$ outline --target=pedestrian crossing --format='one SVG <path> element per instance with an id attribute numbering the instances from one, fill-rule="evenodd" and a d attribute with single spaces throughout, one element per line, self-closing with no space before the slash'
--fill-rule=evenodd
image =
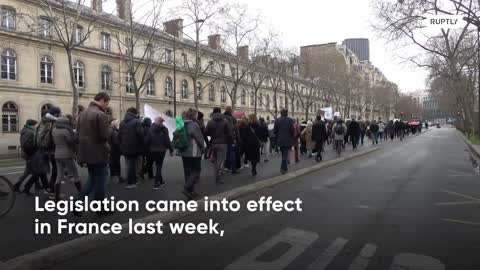
<path id="1" fill-rule="evenodd" d="M 287 268 L 293 261 L 310 247 L 319 237 L 317 233 L 298 229 L 287 228 L 237 259 L 233 262 L 224 268 L 224 270 L 242 270 L 246 269 L 253 270 L 281 270 Z M 410 253 L 401 253 L 395 255 L 388 270 L 445 270 L 445 265 L 437 259 L 428 256 Z M 331 242 L 326 249 L 321 252 L 305 269 L 308 270 L 329 270 L 329 268 L 344 250 L 351 240 L 340 237 Z M 373 243 L 365 243 L 346 270 L 366 270 L 372 261 L 379 247 Z M 274 249 L 280 245 L 284 246 L 288 244 L 288 250 L 283 252 L 278 252 L 277 256 L 267 261 L 258 259 L 264 254 Z"/>

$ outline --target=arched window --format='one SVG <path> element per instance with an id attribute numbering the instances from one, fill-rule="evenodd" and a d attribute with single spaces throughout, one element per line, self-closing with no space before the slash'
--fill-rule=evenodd
<path id="1" fill-rule="evenodd" d="M 40 65 L 40 73 L 41 83 L 50 84 L 54 83 L 53 82 L 53 62 L 50 57 L 46 56 L 45 56 L 43 57 L 42 57 Z"/>
<path id="2" fill-rule="evenodd" d="M 154 96 L 155 94 L 155 83 L 153 78 L 151 78 L 151 79 L 147 81 L 146 88 L 147 95 Z"/>
<path id="3" fill-rule="evenodd" d="M 246 91 L 244 88 L 241 93 L 241 105 L 246 105 Z"/>
<path id="4" fill-rule="evenodd" d="M 2 6 L 0 9 L 0 13 L 1 27 L 10 30 L 15 30 L 16 26 L 16 11 L 14 8 Z"/>
<path id="5" fill-rule="evenodd" d="M 164 95 L 167 97 L 173 97 L 173 88 L 172 79 L 170 77 L 166 77 L 165 82 L 165 90 Z"/>
<path id="6" fill-rule="evenodd" d="M 48 103 L 46 104 L 44 104 L 41 108 L 41 117 L 45 116 L 53 105 L 52 105 Z"/>
<path id="7" fill-rule="evenodd" d="M 203 98 L 203 88 L 201 83 L 199 82 L 197 82 L 197 90 L 196 88 L 197 94 L 197 98 L 198 100 L 202 100 Z"/>
<path id="8" fill-rule="evenodd" d="M 270 97 L 267 93 L 266 98 L 266 102 L 265 100 L 266 108 L 269 109 L 270 107 Z"/>
<path id="9" fill-rule="evenodd" d="M 112 71 L 110 67 L 109 66 L 105 66 L 102 68 L 101 77 L 101 89 L 104 90 L 111 90 L 112 82 Z"/>
<path id="10" fill-rule="evenodd" d="M 211 101 L 215 101 L 215 88 L 213 84 L 212 83 L 209 87 L 209 100 Z"/>
<path id="11" fill-rule="evenodd" d="M 133 76 L 131 72 L 129 70 L 126 74 L 126 93 L 131 93 L 129 94 L 135 93 L 133 80 Z"/>
<path id="12" fill-rule="evenodd" d="M 17 71 L 16 73 L 17 68 L 16 61 L 16 55 L 13 51 L 8 49 L 8 50 L 3 51 L 2 55 L 1 56 L 1 79 L 8 80 L 16 80 L 17 76 Z"/>
<path id="13" fill-rule="evenodd" d="M 250 105 L 253 106 L 255 105 L 255 96 L 253 92 L 250 94 Z"/>
<path id="14" fill-rule="evenodd" d="M 5 133 L 18 132 L 18 108 L 16 104 L 12 102 L 6 102 L 2 107 L 2 131 Z"/>
<path id="15" fill-rule="evenodd" d="M 189 93 L 188 88 L 188 84 L 187 80 L 183 80 L 182 83 L 182 98 L 187 99 L 189 94 L 188 91 Z"/>
<path id="16" fill-rule="evenodd" d="M 85 85 L 85 68 L 82 62 L 76 61 L 73 68 L 74 70 L 74 75 L 75 85 L 80 88 L 83 88 Z"/>
<path id="17" fill-rule="evenodd" d="M 221 102 L 224 103 L 226 102 L 226 89 L 223 85 L 221 88 Z"/>

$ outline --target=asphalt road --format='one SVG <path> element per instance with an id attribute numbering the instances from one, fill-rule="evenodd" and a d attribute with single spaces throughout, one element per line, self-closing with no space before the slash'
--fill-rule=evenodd
<path id="1" fill-rule="evenodd" d="M 167 231 L 164 235 L 131 237 L 104 248 L 98 249 L 59 265 L 55 269 L 279 269 L 331 270 L 335 269 L 400 270 L 480 269 L 480 237 L 480 189 L 479 176 L 472 164 L 465 145 L 452 128 L 432 131 L 402 143 L 393 143 L 374 153 L 310 174 L 241 199 L 243 205 L 250 200 L 259 200 L 261 196 L 271 196 L 276 200 L 286 201 L 302 198 L 303 211 L 294 213 L 248 212 L 244 209 L 237 213 L 199 213 L 181 221 L 199 223 L 214 219 L 225 232 L 223 237 L 208 235 L 172 235 Z"/>
<path id="2" fill-rule="evenodd" d="M 60 243 L 75 239 L 79 235 L 60 235 L 56 234 L 46 235 L 35 235 L 34 230 L 34 220 L 37 219 L 41 222 L 48 222 L 55 225 L 59 216 L 53 213 L 35 213 L 34 208 L 34 196 L 28 196 L 21 194 L 17 198 L 14 209 L 6 216 L 0 220 L 0 261 L 4 261 Z M 179 157 L 167 157 L 165 162 L 163 175 L 167 185 L 164 189 L 157 191 L 152 190 L 153 182 L 149 181 L 142 182 L 136 190 L 125 190 L 124 184 L 110 183 L 108 191 L 109 196 L 114 196 L 118 199 L 129 200 L 136 200 L 143 202 L 150 200 L 182 200 L 186 198 L 180 192 L 184 183 L 182 166 Z M 221 193 L 232 189 L 276 176 L 280 174 L 280 159 L 278 155 L 270 156 L 270 161 L 260 163 L 258 170 L 259 175 L 252 177 L 250 173 L 250 168 L 246 168 L 236 175 L 227 175 L 225 179 L 226 184 L 217 187 L 214 183 L 213 170 L 211 162 L 207 160 L 203 160 L 201 181 L 198 186 L 198 193 L 206 195 L 212 195 Z M 77 219 L 70 215 L 65 218 L 86 222 L 114 222 L 125 223 L 130 218 L 140 218 L 152 214 L 142 211 L 134 213 L 117 213 L 110 216 L 99 218 L 94 213 L 86 213 L 81 219 Z M 0 174 L 5 175 L 14 182 L 23 171 L 23 166 L 0 167 Z M 291 164 L 290 172 L 316 164 L 314 160 L 303 157 L 299 164 Z M 62 188 L 63 193 L 69 196 L 76 193 L 72 183 L 66 181 Z M 336 159 L 336 154 L 329 145 L 324 154 L 324 160 Z M 81 169 L 82 180 L 86 180 L 86 169 Z M 39 192 L 38 195 L 43 203 L 47 197 Z M 347 155 L 352 153 L 351 147 L 347 147 L 347 151 L 342 154 Z M 359 149 L 371 148 L 370 141 L 369 142 Z M 401 142 L 394 143 L 380 146 L 390 147 Z"/>

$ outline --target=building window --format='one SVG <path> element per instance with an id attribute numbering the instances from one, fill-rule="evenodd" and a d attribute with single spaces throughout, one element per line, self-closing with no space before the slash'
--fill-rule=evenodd
<path id="1" fill-rule="evenodd" d="M 184 67 L 188 67 L 188 58 L 187 54 L 183 53 L 182 54 L 182 66 Z"/>
<path id="2" fill-rule="evenodd" d="M 45 116 L 53 105 L 52 105 L 48 103 L 46 104 L 44 104 L 41 108 L 40 114 L 42 118 Z"/>
<path id="3" fill-rule="evenodd" d="M 54 83 L 53 82 L 53 62 L 50 57 L 46 56 L 45 56 L 41 59 L 40 68 L 40 73 L 41 83 L 50 84 Z"/>
<path id="4" fill-rule="evenodd" d="M 263 95 L 260 93 L 258 97 L 258 103 L 259 105 L 263 105 Z"/>
<path id="5" fill-rule="evenodd" d="M 299 75 L 299 67 L 296 63 L 293 67 L 293 74 L 295 75 Z"/>
<path id="6" fill-rule="evenodd" d="M 131 93 L 129 94 L 135 93 L 133 79 L 132 73 L 131 72 L 127 72 L 126 77 L 126 93 Z"/>
<path id="7" fill-rule="evenodd" d="M 43 38 L 50 38 L 51 36 L 51 24 L 52 24 L 50 19 L 45 17 L 41 17 L 43 18 L 40 18 L 40 36 Z"/>
<path id="8" fill-rule="evenodd" d="M 221 88 L 221 102 L 224 103 L 226 102 L 226 89 L 223 85 Z"/>
<path id="9" fill-rule="evenodd" d="M 212 83 L 209 87 L 209 101 L 215 101 L 215 89 L 213 84 Z"/>
<path id="10" fill-rule="evenodd" d="M 84 78 L 85 72 L 84 64 L 78 61 L 74 64 L 74 75 L 75 85 L 80 88 L 84 88 L 85 84 L 85 76 Z"/>
<path id="11" fill-rule="evenodd" d="M 109 66 L 105 66 L 102 68 L 101 77 L 101 89 L 104 90 L 111 90 L 112 80 L 112 72 L 110 67 Z"/>
<path id="12" fill-rule="evenodd" d="M 16 26 L 16 13 L 15 9 L 8 7 L 1 7 L 0 11 L 1 27 L 10 30 L 15 30 Z"/>
<path id="13" fill-rule="evenodd" d="M 298 111 L 300 107 L 300 103 L 299 100 L 297 100 L 296 105 L 296 110 Z"/>
<path id="14" fill-rule="evenodd" d="M 210 73 L 213 73 L 211 74 L 215 73 L 215 70 L 214 61 L 209 61 L 209 67 Z"/>
<path id="15" fill-rule="evenodd" d="M 203 88 L 201 83 L 199 82 L 197 82 L 197 90 L 196 88 L 197 94 L 197 98 L 198 100 L 202 100 L 203 98 Z"/>
<path id="16" fill-rule="evenodd" d="M 172 79 L 170 77 L 166 77 L 165 82 L 165 96 L 169 97 L 173 97 L 173 88 Z"/>
<path id="17" fill-rule="evenodd" d="M 189 94 L 188 91 L 188 84 L 187 80 L 183 80 L 182 83 L 182 98 L 187 99 Z"/>
<path id="18" fill-rule="evenodd" d="M 11 50 L 6 50 L 2 53 L 1 58 L 1 79 L 8 80 L 16 80 L 17 76 L 16 71 L 17 68 L 16 63 L 16 54 Z"/>
<path id="19" fill-rule="evenodd" d="M 269 109 L 270 107 L 270 97 L 267 93 L 266 98 L 266 108 Z"/>
<path id="20" fill-rule="evenodd" d="M 111 49 L 111 39 L 110 34 L 106 33 L 102 33 L 101 36 L 101 49 L 106 51 L 110 51 Z"/>
<path id="21" fill-rule="evenodd" d="M 2 130 L 5 134 L 6 133 L 18 132 L 18 108 L 15 103 L 11 102 L 6 102 L 2 107 Z"/>
<path id="22" fill-rule="evenodd" d="M 168 64 L 172 63 L 172 50 L 168 49 L 165 49 L 165 63 Z"/>
<path id="23" fill-rule="evenodd" d="M 154 96 L 155 94 L 155 83 L 153 78 L 152 78 L 150 79 L 149 79 L 147 83 L 146 88 L 147 95 Z"/>
<path id="24" fill-rule="evenodd" d="M 74 38 L 75 42 L 75 43 L 80 44 L 84 41 L 84 38 L 83 27 L 79 25 L 78 24 L 75 28 Z"/>
<path id="25" fill-rule="evenodd" d="M 255 105 L 255 96 L 253 92 L 250 94 L 250 105 L 253 106 Z"/>
<path id="26" fill-rule="evenodd" d="M 246 105 L 246 90 L 243 89 L 241 93 L 241 105 Z"/>

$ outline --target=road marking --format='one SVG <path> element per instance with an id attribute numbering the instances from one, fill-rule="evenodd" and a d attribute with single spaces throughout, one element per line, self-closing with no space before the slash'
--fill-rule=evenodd
<path id="1" fill-rule="evenodd" d="M 452 170 L 450 169 L 447 171 L 453 175 L 462 175 L 469 176 L 473 176 L 475 175 L 464 171 Z"/>
<path id="2" fill-rule="evenodd" d="M 370 209 L 370 206 L 366 205 L 357 205 L 354 207 L 361 209 Z"/>
<path id="3" fill-rule="evenodd" d="M 361 163 L 361 164 L 356 167 L 358 168 L 364 168 L 375 165 L 377 162 L 377 160 L 373 159 L 367 161 L 363 163 Z"/>
<path id="4" fill-rule="evenodd" d="M 362 249 L 359 254 L 354 260 L 351 265 L 350 264 L 349 270 L 362 270 L 366 269 L 370 261 L 373 257 L 374 256 L 378 246 L 368 243 Z"/>
<path id="5" fill-rule="evenodd" d="M 320 190 L 326 188 L 331 187 L 338 184 L 344 180 L 345 179 L 351 176 L 353 174 L 349 171 L 342 171 L 333 177 L 328 179 L 324 182 L 321 184 L 317 186 L 315 186 L 311 189 L 318 190 Z"/>
<path id="6" fill-rule="evenodd" d="M 476 201 L 480 201 L 480 199 L 478 198 L 477 198 L 464 194 L 449 190 L 443 189 L 442 188 L 442 192 L 461 197 L 465 199 L 468 199 Z"/>
<path id="7" fill-rule="evenodd" d="M 467 225 L 480 226 L 480 222 L 474 222 L 461 220 L 453 219 L 443 218 L 445 219 L 441 219 L 444 221 L 454 223 L 462 224 Z"/>
<path id="8" fill-rule="evenodd" d="M 343 238 L 337 238 L 317 259 L 309 266 L 307 270 L 324 270 L 333 260 L 344 247 L 347 244 L 348 240 Z"/>
<path id="9" fill-rule="evenodd" d="M 22 171 L 17 171 L 19 172 L 14 172 L 4 173 L 0 173 L 0 175 L 10 175 L 21 174 L 24 172 Z"/>
<path id="10" fill-rule="evenodd" d="M 288 266 L 293 260 L 307 249 L 318 237 L 317 233 L 302 230 L 287 228 L 271 238 L 256 248 L 252 250 L 223 269 L 228 270 L 243 270 L 247 269 L 252 270 L 281 270 Z M 271 249 L 276 245 L 282 243 L 286 243 L 290 245 L 288 250 L 271 261 L 258 261 L 257 258 Z"/>
<path id="11" fill-rule="evenodd" d="M 463 201 L 459 202 L 443 202 L 437 203 L 434 205 L 441 206 L 458 205 L 463 205 L 476 204 L 480 204 L 480 201 Z"/>
<path id="12" fill-rule="evenodd" d="M 437 259 L 427 256 L 415 254 L 407 253 L 399 254 L 395 256 L 392 264 L 389 269 L 390 270 L 445 270 L 445 265 Z"/>

